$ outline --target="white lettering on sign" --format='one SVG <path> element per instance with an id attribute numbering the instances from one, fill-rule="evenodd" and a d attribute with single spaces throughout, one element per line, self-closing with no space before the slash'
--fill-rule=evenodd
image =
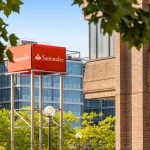
<path id="1" fill-rule="evenodd" d="M 53 57 L 42 55 L 41 57 L 38 53 L 35 57 L 35 59 L 39 61 L 39 60 L 48 61 L 62 62 L 65 60 L 59 57 L 59 56 L 55 58 Z"/>
<path id="2" fill-rule="evenodd" d="M 30 56 L 29 56 L 25 54 L 25 55 L 20 57 L 14 58 L 14 61 L 17 62 L 28 60 L 30 59 Z"/>

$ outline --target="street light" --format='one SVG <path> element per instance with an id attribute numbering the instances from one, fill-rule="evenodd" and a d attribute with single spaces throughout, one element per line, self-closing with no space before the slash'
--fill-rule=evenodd
<path id="1" fill-rule="evenodd" d="M 55 114 L 55 108 L 51 106 L 47 106 L 44 110 L 43 112 L 46 117 L 48 117 L 48 150 L 52 149 L 49 147 L 51 146 L 50 141 L 50 123 L 51 119 Z"/>
<path id="2" fill-rule="evenodd" d="M 78 140 L 79 144 L 79 150 L 80 150 L 80 140 L 82 137 L 82 136 L 81 132 L 77 132 L 75 136 Z"/>

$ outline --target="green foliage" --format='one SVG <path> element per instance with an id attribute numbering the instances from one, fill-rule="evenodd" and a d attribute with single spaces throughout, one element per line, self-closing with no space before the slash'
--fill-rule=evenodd
<path id="1" fill-rule="evenodd" d="M 102 121 L 99 121 L 97 126 L 92 120 L 96 117 L 100 117 L 102 116 L 101 112 L 100 114 L 97 114 L 93 112 L 89 113 L 91 114 L 84 113 L 83 115 L 82 128 L 78 128 L 76 129 L 76 133 L 79 132 L 82 134 L 82 138 L 80 140 L 80 146 L 82 150 L 105 150 L 103 149 L 110 150 L 115 150 L 115 136 L 114 125 L 115 121 L 114 117 L 108 117 Z M 79 143 L 79 139 L 75 139 L 75 136 L 73 140 L 72 138 L 70 141 L 71 144 L 71 141 L 73 145 L 78 145 Z"/>
<path id="2" fill-rule="evenodd" d="M 17 43 L 18 38 L 14 35 L 16 34 L 11 34 L 9 35 L 6 28 L 8 26 L 0 16 L 0 63 L 3 63 L 5 53 L 6 55 L 7 56 L 9 61 L 12 62 L 13 62 L 13 57 L 12 53 L 8 50 L 8 46 L 5 45 L 11 44 L 9 45 L 11 46 L 15 46 Z M 0 12 L 3 12 L 4 15 L 8 17 L 9 17 L 12 12 L 19 13 L 20 11 L 20 5 L 24 4 L 23 3 L 22 0 L 0 0 Z"/>
<path id="3" fill-rule="evenodd" d="M 0 110 L 0 146 L 5 148 L 3 149 L 5 150 L 9 149 L 9 144 L 7 143 L 10 143 L 10 111 L 6 110 L 7 109 L 4 109 Z"/>
<path id="4" fill-rule="evenodd" d="M 91 114 L 83 113 L 83 119 L 82 126 L 80 129 L 79 127 L 73 128 L 72 123 L 74 122 L 78 123 L 80 119 L 72 114 L 70 111 L 68 114 L 64 114 L 64 124 L 63 128 L 64 134 L 63 133 L 64 138 L 63 145 L 65 150 L 75 150 L 78 148 L 79 144 L 79 139 L 75 139 L 75 135 L 78 131 L 82 133 L 82 137 L 80 142 L 81 148 L 83 150 L 102 150 L 104 149 L 111 150 L 115 149 L 115 142 L 114 121 L 115 121 L 113 117 L 108 117 L 104 120 L 100 122 L 96 126 L 92 121 L 94 117 L 102 116 L 102 114 L 96 114 L 92 112 Z M 5 109 L 1 109 L 0 112 L 0 150 L 10 150 L 10 111 Z M 30 148 L 30 129 L 28 128 L 15 128 L 15 150 L 29 150 Z M 59 126 L 57 125 L 52 121 L 51 122 L 51 150 L 55 150 L 59 149 Z M 38 149 L 39 145 L 39 130 L 38 126 L 39 122 L 39 114 L 37 110 L 35 110 L 35 115 L 34 119 L 35 125 L 35 149 Z M 48 128 L 43 128 L 43 150 L 46 150 L 48 147 Z M 28 110 L 24 111 L 18 111 L 19 114 L 25 118 L 27 122 L 30 122 L 30 114 Z M 27 126 L 27 125 L 23 120 L 19 120 L 20 117 L 15 113 L 15 124 L 17 124 L 17 126 Z M 53 119 L 58 125 L 59 123 L 59 113 L 56 113 L 56 114 Z M 47 127 L 47 120 L 43 115 L 43 126 Z"/>
<path id="5" fill-rule="evenodd" d="M 21 120 L 19 116 L 15 113 L 15 122 L 16 126 L 21 126 L 19 127 L 26 126 L 26 127 L 27 128 L 15 128 L 15 133 L 14 131 L 15 137 L 15 150 L 26 150 L 30 149 L 30 128 L 27 127 L 28 126 L 23 120 Z M 10 150 L 10 142 L 11 144 L 10 137 L 10 131 L 11 133 L 10 126 L 10 111 L 5 109 L 1 109 L 0 112 L 0 147 L 1 149 L 0 150 Z M 67 149 L 68 145 L 68 140 L 75 136 L 75 130 L 72 125 L 73 122 L 78 122 L 79 120 L 78 118 L 71 113 L 67 113 L 69 114 L 64 114 L 64 128 L 63 126 L 64 134 L 64 149 Z M 51 149 L 55 150 L 59 149 L 59 125 L 56 125 L 52 120 L 51 123 Z M 46 150 L 48 149 L 48 129 L 47 118 L 43 116 L 43 126 L 44 126 L 42 134 L 43 134 L 43 149 Z M 38 129 L 39 121 L 39 114 L 37 110 L 35 110 L 34 122 L 35 124 L 35 149 L 38 149 L 39 145 L 39 127 Z M 20 116 L 24 116 L 24 118 L 29 124 L 30 122 L 30 115 L 29 110 L 25 110 L 27 111 L 18 111 L 18 112 Z M 52 119 L 59 124 L 59 113 L 56 113 L 55 117 Z"/>
<path id="6" fill-rule="evenodd" d="M 83 12 L 85 16 L 91 15 L 91 18 L 88 20 L 91 22 L 97 23 L 100 17 L 102 19 L 101 26 L 104 32 L 105 33 L 103 34 L 108 33 L 110 36 L 114 30 L 115 31 L 121 33 L 122 35 L 123 40 L 128 43 L 129 47 L 133 47 L 134 45 L 137 49 L 141 49 L 142 44 L 146 43 L 150 41 L 150 12 L 147 11 L 139 7 L 137 7 L 138 3 L 137 0 L 86 0 L 87 2 L 87 6 L 83 8 Z M 80 7 L 83 3 L 83 0 L 73 0 L 73 4 L 78 4 Z M 148 4 L 143 4 L 148 10 Z M 99 12 L 102 12 L 102 15 L 99 15 Z"/>

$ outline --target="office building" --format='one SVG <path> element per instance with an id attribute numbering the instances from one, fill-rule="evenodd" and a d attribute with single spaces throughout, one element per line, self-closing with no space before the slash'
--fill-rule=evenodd
<path id="1" fill-rule="evenodd" d="M 116 124 L 115 122 L 116 130 L 116 150 L 146 150 L 150 149 L 150 141 L 149 143 L 150 135 L 150 73 L 150 54 L 149 45 L 144 45 L 139 51 L 135 48 L 128 48 L 127 44 L 123 42 L 119 33 L 115 33 L 111 36 L 106 35 L 104 36 L 101 32 L 98 26 L 101 22 L 99 21 L 97 25 L 90 23 L 89 28 L 89 46 L 90 44 L 89 51 L 90 61 L 87 62 L 85 67 L 84 82 L 84 88 L 85 98 L 89 100 L 97 99 L 114 100 L 115 102 L 115 108 Z M 142 1 L 139 0 L 138 2 L 145 7 L 150 5 L 149 1 L 142 0 Z"/>

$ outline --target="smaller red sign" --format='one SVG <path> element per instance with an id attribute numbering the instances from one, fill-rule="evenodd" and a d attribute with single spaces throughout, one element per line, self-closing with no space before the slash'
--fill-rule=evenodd
<path id="1" fill-rule="evenodd" d="M 29 43 L 28 45 L 24 45 L 10 48 L 10 52 L 11 51 L 13 55 L 14 63 L 8 62 L 8 72 L 16 72 L 20 71 L 29 70 L 31 69 L 31 46 Z"/>
<path id="2" fill-rule="evenodd" d="M 32 68 L 39 70 L 43 70 L 57 72 L 66 72 L 66 48 L 62 47 L 51 46 L 45 45 L 33 44 L 32 47 Z"/>

